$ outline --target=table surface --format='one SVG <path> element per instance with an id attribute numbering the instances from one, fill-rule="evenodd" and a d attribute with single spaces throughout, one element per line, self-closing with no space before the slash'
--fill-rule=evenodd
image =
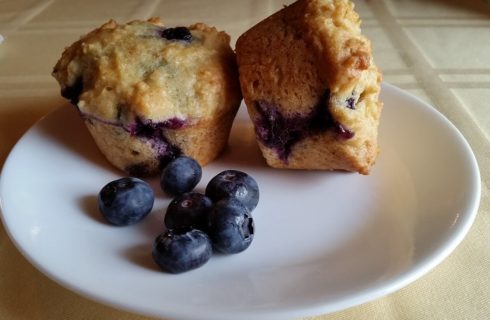
<path id="1" fill-rule="evenodd" d="M 474 224 L 464 240 L 448 258 L 425 276 L 397 292 L 371 302 L 329 315 L 321 315 L 313 319 L 488 319 L 490 312 L 490 205 L 489 197 L 490 153 L 490 2 L 482 0 L 439 0 L 427 1 L 391 0 L 359 1 L 354 2 L 363 22 L 363 31 L 372 41 L 376 61 L 383 71 L 385 80 L 423 99 L 439 110 L 462 132 L 475 152 L 482 176 L 482 191 L 480 208 Z M 199 21 L 205 22 L 229 33 L 234 44 L 238 36 L 254 24 L 291 1 L 283 0 L 184 0 L 180 1 L 152 0 L 103 1 L 99 0 L 13 0 L 0 2 L 0 34 L 5 38 L 0 46 L 0 169 L 14 145 L 25 131 L 44 115 L 66 103 L 59 95 L 58 85 L 50 75 L 52 68 L 64 48 L 85 33 L 111 18 L 121 22 L 158 16 L 168 25 L 184 25 Z M 30 265 L 15 248 L 0 223 L 0 319 L 124 319 L 141 320 L 150 318 L 121 311 L 84 298 L 56 284 Z"/>

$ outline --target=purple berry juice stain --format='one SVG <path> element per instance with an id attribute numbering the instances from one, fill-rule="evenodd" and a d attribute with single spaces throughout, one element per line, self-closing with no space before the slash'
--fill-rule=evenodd
<path id="1" fill-rule="evenodd" d="M 279 110 L 278 106 L 268 102 L 262 101 L 257 101 L 255 107 L 259 115 L 255 125 L 256 136 L 266 147 L 276 150 L 278 156 L 282 161 L 287 162 L 289 156 L 292 148 L 297 142 L 307 137 L 329 130 L 333 130 L 336 134 L 337 138 L 341 140 L 346 140 L 354 137 L 354 132 L 334 120 L 328 108 L 327 102 L 331 94 L 327 89 L 309 114 L 303 115 L 298 114 L 293 116 L 285 117 Z M 354 100 L 352 100 L 352 105 L 354 104 Z"/>

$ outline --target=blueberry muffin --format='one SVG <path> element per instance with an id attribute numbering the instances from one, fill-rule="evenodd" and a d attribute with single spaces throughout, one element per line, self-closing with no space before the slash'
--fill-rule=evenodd
<path id="1" fill-rule="evenodd" d="M 126 24 L 119 24 L 112 20 L 84 36 L 65 50 L 53 71 L 53 75 L 60 84 L 62 95 L 75 105 L 100 150 L 113 165 L 131 175 L 146 176 L 158 173 L 163 166 L 178 155 L 186 155 L 195 159 L 203 166 L 216 158 L 226 145 L 233 120 L 241 101 L 235 54 L 230 46 L 230 37 L 225 33 L 200 23 L 187 27 L 166 27 L 157 18 L 146 21 L 133 21 Z"/>
<path id="2" fill-rule="evenodd" d="M 299 0 L 262 21 L 240 36 L 237 42 L 236 50 L 242 93 L 255 129 L 256 136 L 263 155 L 270 166 L 278 168 L 335 170 L 344 170 L 368 174 L 378 154 L 377 133 L 382 104 L 378 98 L 382 76 L 373 62 L 370 43 L 361 33 L 359 17 L 349 0 Z"/>

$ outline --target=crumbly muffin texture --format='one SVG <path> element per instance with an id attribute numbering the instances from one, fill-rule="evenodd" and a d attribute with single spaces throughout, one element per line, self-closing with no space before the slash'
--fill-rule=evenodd
<path id="1" fill-rule="evenodd" d="M 154 18 L 147 21 L 133 21 L 126 24 L 119 24 L 112 20 L 84 36 L 65 50 L 53 71 L 53 75 L 60 84 L 62 95 L 76 105 L 95 141 L 108 160 L 117 167 L 131 174 L 146 175 L 154 174 L 167 162 L 179 154 L 185 154 L 194 158 L 203 165 L 213 160 L 226 145 L 232 122 L 241 100 L 235 56 L 230 46 L 230 36 L 200 22 L 189 27 L 167 27 L 158 19 Z"/>
<path id="2" fill-rule="evenodd" d="M 270 166 L 278 168 L 344 170 L 368 174 L 378 154 L 377 133 L 382 104 L 379 100 L 381 74 L 373 62 L 370 43 L 361 33 L 359 17 L 350 1 L 344 0 L 299 0 L 262 21 L 239 37 L 236 48 L 241 88 L 248 111 L 254 124 L 256 136 L 263 155 Z"/>

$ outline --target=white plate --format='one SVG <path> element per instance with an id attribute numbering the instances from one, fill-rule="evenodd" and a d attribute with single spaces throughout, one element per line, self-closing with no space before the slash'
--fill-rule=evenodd
<path id="1" fill-rule="evenodd" d="M 59 283 L 85 296 L 119 308 L 154 316 L 185 318 L 221 319 L 284 318 L 332 312 L 365 302 L 395 291 L 420 277 L 444 259 L 461 241 L 473 222 L 479 205 L 480 183 L 478 166 L 470 147 L 454 126 L 432 107 L 390 85 L 383 84 L 382 99 L 385 103 L 380 130 L 381 153 L 371 175 L 365 176 L 351 173 L 272 170 L 264 164 L 257 147 L 247 117 L 241 109 L 233 128 L 229 149 L 220 159 L 204 169 L 203 178 L 197 189 L 202 191 L 210 178 L 222 170 L 232 168 L 244 170 L 256 178 L 261 189 L 261 200 L 253 215 L 256 221 L 256 236 L 249 250 L 233 256 L 215 256 L 202 268 L 178 276 L 160 272 L 151 260 L 151 242 L 163 229 L 163 212 L 170 200 L 159 191 L 156 178 L 149 181 L 157 190 L 158 198 L 153 211 L 142 223 L 129 227 L 112 227 L 102 221 L 96 209 L 96 196 L 102 186 L 122 175 L 107 164 L 96 148 L 74 109 L 64 107 L 52 113 L 35 125 L 18 143 L 5 163 L 0 186 L 3 221 L 10 236 L 20 251 L 40 270 Z"/>

